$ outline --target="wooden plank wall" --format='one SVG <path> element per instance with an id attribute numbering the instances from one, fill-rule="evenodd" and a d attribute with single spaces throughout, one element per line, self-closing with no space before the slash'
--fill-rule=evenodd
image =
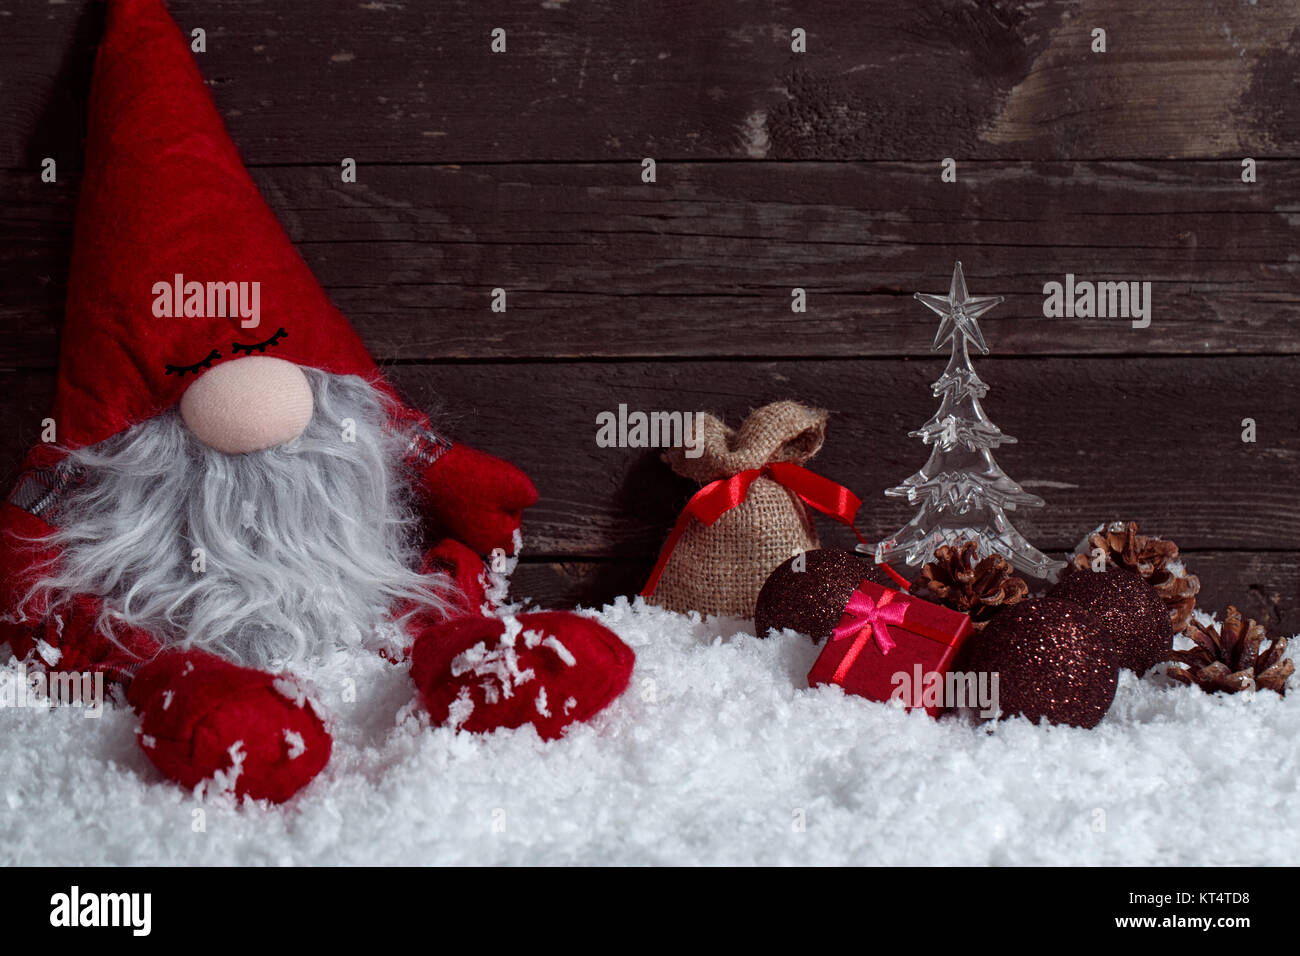
<path id="1" fill-rule="evenodd" d="M 515 589 L 552 604 L 597 603 L 637 588 L 689 488 L 647 451 L 596 448 L 594 416 L 605 409 L 711 410 L 736 420 L 762 402 L 791 396 L 832 410 L 829 441 L 814 466 L 864 497 L 863 532 L 882 536 L 908 516 L 880 493 L 924 462 L 925 449 L 905 434 L 934 410 L 928 386 L 943 364 L 928 348 L 936 326 L 910 293 L 945 291 L 954 259 L 963 259 L 973 293 L 1008 297 L 982 324 L 993 354 L 979 363 L 993 420 L 1021 441 L 997 454 L 1006 471 L 1050 502 L 1019 525 L 1042 548 L 1063 551 L 1102 520 L 1127 516 L 1180 542 L 1213 610 L 1231 602 L 1293 630 L 1300 617 L 1300 258 L 1296 243 L 1300 209 L 1300 1 L 1179 0 L 1138 6 L 1113 0 L 929 0 L 913 4 L 723 0 L 444 0 L 438 3 L 172 1 L 179 24 L 208 31 L 200 68 L 259 185 L 323 283 L 407 393 L 451 409 L 459 435 L 528 469 L 544 496 L 525 524 L 529 550 Z M 0 0 L 0 419 L 7 427 L 0 468 L 8 478 L 50 400 L 91 60 L 103 10 L 93 1 Z M 1155 308 L 1150 329 L 1115 319 L 1044 319 L 1042 284 L 1065 276 L 1151 281 Z M 41 184 L 37 168 L 47 155 L 59 162 L 59 183 Z M 359 161 L 358 183 L 339 182 L 342 157 Z M 509 312 L 489 311 L 491 288 L 508 289 Z M 808 290 L 808 313 L 790 312 L 793 287 Z M 507 53 L 489 52 L 494 27 L 507 30 Z M 657 160 L 657 183 L 641 182 L 641 158 Z M 943 158 L 957 160 L 958 182 L 940 182 Z M 790 31 L 807 30 L 808 52 L 791 52 Z M 1107 53 L 1090 52 L 1095 27 L 1107 30 Z M 1242 158 L 1256 160 L 1258 182 L 1242 183 Z M 1257 420 L 1258 442 L 1240 441 L 1245 417 Z"/>

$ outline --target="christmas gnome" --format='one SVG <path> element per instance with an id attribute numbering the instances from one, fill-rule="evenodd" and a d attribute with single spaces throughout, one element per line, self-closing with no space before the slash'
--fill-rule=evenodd
<path id="1" fill-rule="evenodd" d="M 330 302 L 261 197 L 229 139 L 180 32 L 158 0 L 109 0 L 106 31 L 98 53 L 54 408 L 55 441 L 33 448 L 0 515 L 0 643 L 50 670 L 99 672 L 126 686 L 126 699 L 140 716 L 139 743 L 161 773 L 190 789 L 208 781 L 252 798 L 286 801 L 326 765 L 332 748 L 323 710 L 286 671 L 341 646 L 370 646 L 408 664 L 418 695 L 435 722 L 474 732 L 530 724 L 547 740 L 601 710 L 627 687 L 634 655 L 615 635 L 588 618 L 562 612 L 507 614 L 495 609 L 483 556 L 517 551 L 522 510 L 537 499 L 532 482 L 512 465 L 448 439 L 395 394 L 348 323 Z M 257 289 L 257 324 L 233 304 L 235 292 Z"/>

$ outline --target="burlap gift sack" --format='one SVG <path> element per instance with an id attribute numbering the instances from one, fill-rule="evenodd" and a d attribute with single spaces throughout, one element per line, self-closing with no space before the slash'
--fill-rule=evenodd
<path id="1" fill-rule="evenodd" d="M 653 593 L 646 599 L 667 609 L 753 618 L 758 593 L 772 570 L 798 551 L 819 548 L 817 531 L 806 506 L 795 493 L 765 476 L 754 480 L 744 501 L 721 516 L 711 527 L 692 520 L 679 537 Z M 703 453 L 697 458 L 687 457 L 685 448 L 674 448 L 662 457 L 678 474 L 704 484 L 779 461 L 803 465 L 822 448 L 828 412 L 781 400 L 754 411 L 737 431 L 711 415 L 701 414 L 697 420 Z"/>

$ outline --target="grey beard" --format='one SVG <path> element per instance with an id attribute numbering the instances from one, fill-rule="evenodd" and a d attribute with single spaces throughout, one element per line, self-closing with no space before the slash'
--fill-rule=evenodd
<path id="1" fill-rule="evenodd" d="M 401 636 L 394 608 L 445 615 L 450 584 L 446 576 L 418 575 L 418 522 L 402 470 L 403 438 L 388 429 L 387 398 L 364 379 L 305 369 L 314 391 L 315 411 L 303 435 L 283 445 L 250 454 L 226 455 L 196 441 L 174 408 L 94 446 L 70 452 L 67 463 L 87 476 L 61 503 L 57 528 L 50 541 L 60 553 L 59 562 L 28 596 L 45 602 L 51 615 L 79 594 L 103 598 L 97 628 L 111 639 L 121 624 L 145 630 L 169 646 L 198 646 L 248 666 L 275 667 L 316 656 L 331 648 L 386 642 Z"/>

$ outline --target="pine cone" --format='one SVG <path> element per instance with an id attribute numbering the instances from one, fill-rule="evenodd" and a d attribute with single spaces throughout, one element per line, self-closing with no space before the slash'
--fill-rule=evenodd
<path id="1" fill-rule="evenodd" d="M 1185 632 L 1190 624 L 1200 586 L 1199 578 L 1186 572 L 1178 562 L 1179 548 L 1173 541 L 1139 534 L 1136 522 L 1113 522 L 1100 528 L 1088 537 L 1062 572 L 1063 576 L 1075 570 L 1091 570 L 1096 551 L 1100 549 L 1105 556 L 1107 568 L 1116 565 L 1134 572 L 1156 590 L 1168 608 L 1175 634 Z"/>
<path id="2" fill-rule="evenodd" d="M 978 544 L 968 539 L 957 548 L 945 545 L 935 550 L 934 560 L 923 566 L 919 577 L 910 589 L 913 594 L 969 615 L 975 628 L 980 631 L 1001 607 L 1013 605 L 1025 598 L 1029 591 L 1027 581 L 1013 574 L 1012 565 L 1000 553 L 978 559 Z"/>
<path id="3" fill-rule="evenodd" d="M 1169 659 L 1182 666 L 1168 669 L 1169 676 L 1185 684 L 1195 683 L 1208 693 L 1219 691 L 1234 693 L 1243 690 L 1270 689 L 1284 696 L 1287 680 L 1294 670 L 1294 661 L 1283 656 L 1287 646 L 1287 639 L 1279 636 L 1261 650 L 1266 635 L 1264 627 L 1252 620 L 1244 621 L 1235 607 L 1229 605 L 1223 624 L 1218 628 L 1203 629 L 1194 623 L 1187 634 L 1196 642 L 1195 648 L 1173 651 Z"/>

